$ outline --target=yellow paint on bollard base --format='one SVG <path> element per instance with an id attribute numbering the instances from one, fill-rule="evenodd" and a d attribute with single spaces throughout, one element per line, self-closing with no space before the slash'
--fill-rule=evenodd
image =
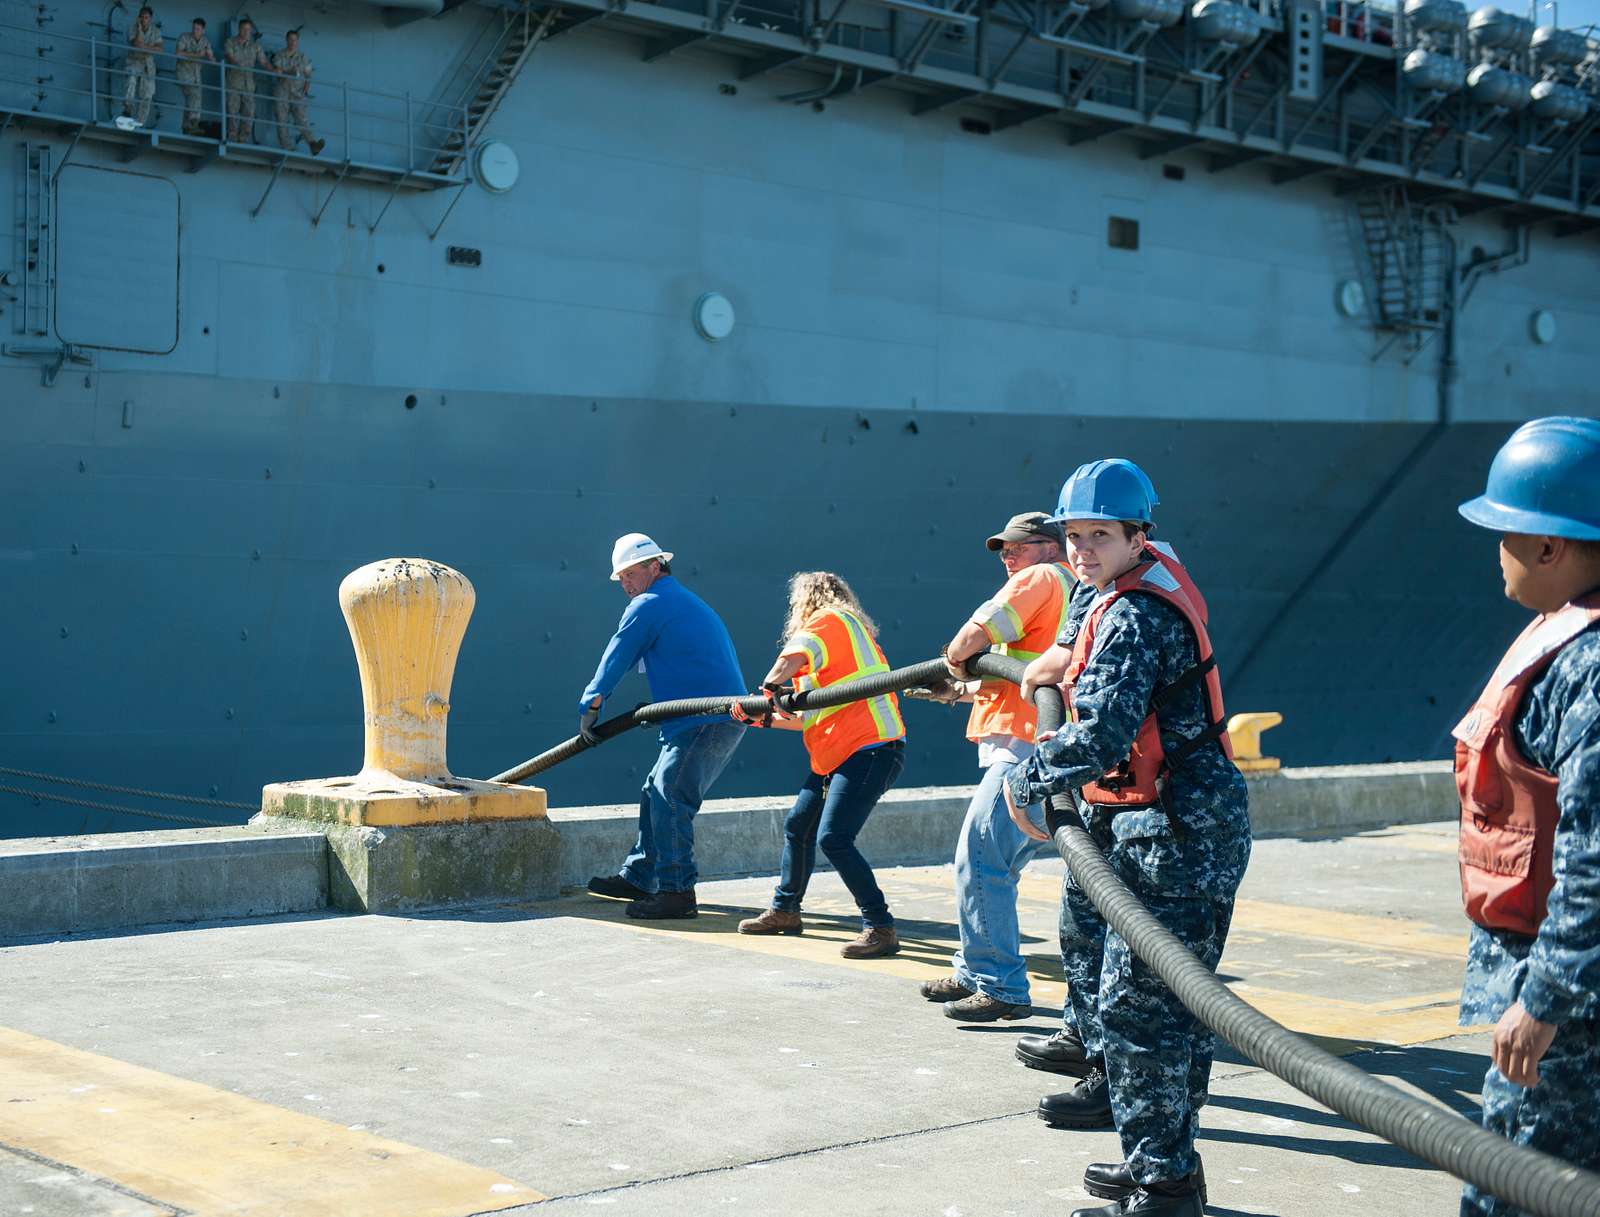
<path id="1" fill-rule="evenodd" d="M 548 798 L 542 788 L 506 785 L 453 777 L 436 784 L 403 780 L 382 772 L 344 777 L 274 783 L 263 788 L 262 815 L 356 826 L 387 827 L 426 826 L 545 818 Z"/>

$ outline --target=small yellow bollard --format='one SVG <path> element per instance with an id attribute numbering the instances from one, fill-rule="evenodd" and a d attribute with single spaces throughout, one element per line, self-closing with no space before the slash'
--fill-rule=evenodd
<path id="1" fill-rule="evenodd" d="M 1252 712 L 1232 715 L 1228 723 L 1228 731 L 1237 767 L 1246 774 L 1275 772 L 1282 766 L 1279 758 L 1261 756 L 1261 735 L 1265 731 L 1282 723 L 1282 714 L 1275 712 Z"/>
<path id="2" fill-rule="evenodd" d="M 446 763 L 446 731 L 454 669 L 476 596 L 470 580 L 450 567 L 420 558 L 385 559 L 351 572 L 340 584 L 339 600 L 355 648 L 364 702 L 365 741 L 363 769 L 354 776 L 270 784 L 263 790 L 262 815 L 380 827 L 458 824 L 478 821 L 541 818 L 547 811 L 543 789 L 455 778 Z"/>

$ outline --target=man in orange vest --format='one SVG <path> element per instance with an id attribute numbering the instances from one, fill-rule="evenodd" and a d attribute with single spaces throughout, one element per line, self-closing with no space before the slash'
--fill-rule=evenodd
<path id="1" fill-rule="evenodd" d="M 934 693 L 937 700 L 971 700 L 966 737 L 977 745 L 983 776 L 973 796 L 958 839 L 955 858 L 955 883 L 960 946 L 952 960 L 953 975 L 921 984 L 922 997 L 942 1003 L 946 1016 L 966 1023 L 1028 1018 L 1032 1009 L 1016 911 L 1016 889 L 1022 868 L 1045 847 L 1019 830 L 1010 820 L 1002 790 L 1007 775 L 1032 754 L 1036 712 L 1014 683 L 1001 680 L 977 681 L 964 668 L 965 661 L 989 648 L 1027 662 L 1048 650 L 1065 627 L 1074 579 L 1064 560 L 1064 536 L 1046 512 L 1017 514 L 985 544 L 1000 557 L 1009 577 L 993 597 L 978 607 L 943 650 L 953 681 Z"/>
<path id="2" fill-rule="evenodd" d="M 1484 1128 L 1589 1169 L 1600 1169 L 1600 1117 L 1594 1100 L 1600 1069 L 1600 420 L 1554 417 L 1530 421 L 1515 432 L 1492 461 L 1485 494 L 1459 507 L 1466 520 L 1501 533 L 1500 562 L 1507 597 L 1539 614 L 1512 645 L 1471 710 L 1456 728 L 1456 779 L 1461 800 L 1460 867 L 1466 913 L 1473 923 L 1461 1007 L 1462 1025 L 1495 1022 L 1491 1063 L 1482 1090 Z M 1468 1185 L 1461 1204 L 1461 1217 L 1510 1217 L 1523 1211 Z"/>

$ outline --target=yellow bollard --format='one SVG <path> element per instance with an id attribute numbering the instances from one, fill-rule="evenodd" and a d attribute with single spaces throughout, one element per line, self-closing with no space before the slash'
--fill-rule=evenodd
<path id="1" fill-rule="evenodd" d="M 1236 766 L 1245 774 L 1275 772 L 1282 766 L 1279 758 L 1261 756 L 1261 736 L 1263 732 L 1282 723 L 1282 714 L 1275 712 L 1253 712 L 1232 715 L 1227 724 Z"/>
<path id="2" fill-rule="evenodd" d="M 544 790 L 453 777 L 446 763 L 446 731 L 454 667 L 476 597 L 470 581 L 452 568 L 425 559 L 405 558 L 376 562 L 350 573 L 340 584 L 339 600 L 355 648 L 364 701 L 365 739 L 363 768 L 355 776 L 276 783 L 264 787 L 262 815 L 375 827 L 398 827 L 541 818 L 547 813 Z"/>

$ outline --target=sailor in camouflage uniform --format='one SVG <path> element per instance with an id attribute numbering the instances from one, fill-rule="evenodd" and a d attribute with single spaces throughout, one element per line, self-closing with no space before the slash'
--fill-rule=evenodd
<path id="1" fill-rule="evenodd" d="M 259 67 L 271 69 L 272 63 L 256 39 L 253 21 L 243 16 L 238 23 L 236 34 L 224 43 L 225 58 L 230 66 L 225 71 L 227 140 L 254 143 L 254 122 L 256 103 L 254 68 Z"/>
<path id="2" fill-rule="evenodd" d="M 1127 461 L 1100 461 L 1081 467 L 1064 486 L 1057 518 L 1063 521 L 1075 572 L 1096 591 L 1081 624 L 1069 625 L 1071 649 L 1059 645 L 1029 667 L 1028 688 L 1062 681 L 1068 688 L 1072 719 L 1011 776 L 1007 794 L 1019 827 L 1031 828 L 1019 809 L 1062 792 L 1076 791 L 1081 814 L 1114 870 L 1162 924 L 1213 971 L 1220 958 L 1251 845 L 1245 782 L 1232 760 L 1203 598 L 1170 549 L 1148 540 L 1155 491 L 1142 471 Z M 1077 1210 L 1072 1217 L 1197 1217 L 1202 1211 L 1204 1182 L 1194 1144 L 1212 1061 L 1214 1039 L 1115 931 L 1105 927 L 1082 894 L 1069 885 L 1062 919 L 1074 1025 L 1087 1052 L 1099 1045 L 1104 1058 L 1071 1093 L 1047 1098 L 1040 1112 L 1055 1123 L 1085 1125 L 1108 1104 L 1121 1140 L 1124 1162 L 1091 1164 L 1083 1181 L 1090 1193 L 1116 1201 L 1108 1207 Z M 1097 977 L 1091 960 L 1073 975 L 1073 960 L 1086 960 L 1097 938 L 1103 941 Z"/>
<path id="3" fill-rule="evenodd" d="M 147 124 L 155 92 L 156 68 L 153 53 L 163 50 L 164 41 L 160 26 L 153 24 L 153 11 L 146 5 L 140 9 L 135 23 L 128 31 L 129 52 L 126 57 L 125 68 L 126 81 L 122 115 L 141 125 Z"/>
<path id="4" fill-rule="evenodd" d="M 286 34 L 286 47 L 274 56 L 273 66 L 278 75 L 275 84 L 275 113 L 280 146 L 291 150 L 299 139 L 303 139 L 314 156 L 321 153 L 325 142 L 315 137 L 309 124 L 306 102 L 308 83 L 312 70 L 311 60 L 299 47 L 299 31 L 291 30 Z M 298 133 L 291 136 L 292 129 Z"/>
<path id="5" fill-rule="evenodd" d="M 214 62 L 214 54 L 205 33 L 206 21 L 197 16 L 192 22 L 191 31 L 179 37 L 176 47 L 177 62 L 173 73 L 180 86 L 184 99 L 182 130 L 187 134 L 201 134 L 202 103 L 201 61 Z"/>
<path id="6" fill-rule="evenodd" d="M 1495 1022 L 1491 1061 L 1482 1090 L 1484 1128 L 1589 1169 L 1600 1169 L 1600 1111 L 1595 1100 L 1600 1068 L 1600 490 L 1600 420 L 1544 417 L 1521 426 L 1494 458 L 1485 495 L 1460 506 L 1465 519 L 1501 533 L 1500 559 L 1507 597 L 1539 613 L 1501 661 L 1483 694 L 1456 730 L 1456 776 L 1462 804 L 1460 855 L 1464 902 L 1473 926 L 1460 1014 L 1463 1025 Z M 1468 1185 L 1461 1204 L 1461 1217 L 1513 1217 L 1522 1210 Z"/>

